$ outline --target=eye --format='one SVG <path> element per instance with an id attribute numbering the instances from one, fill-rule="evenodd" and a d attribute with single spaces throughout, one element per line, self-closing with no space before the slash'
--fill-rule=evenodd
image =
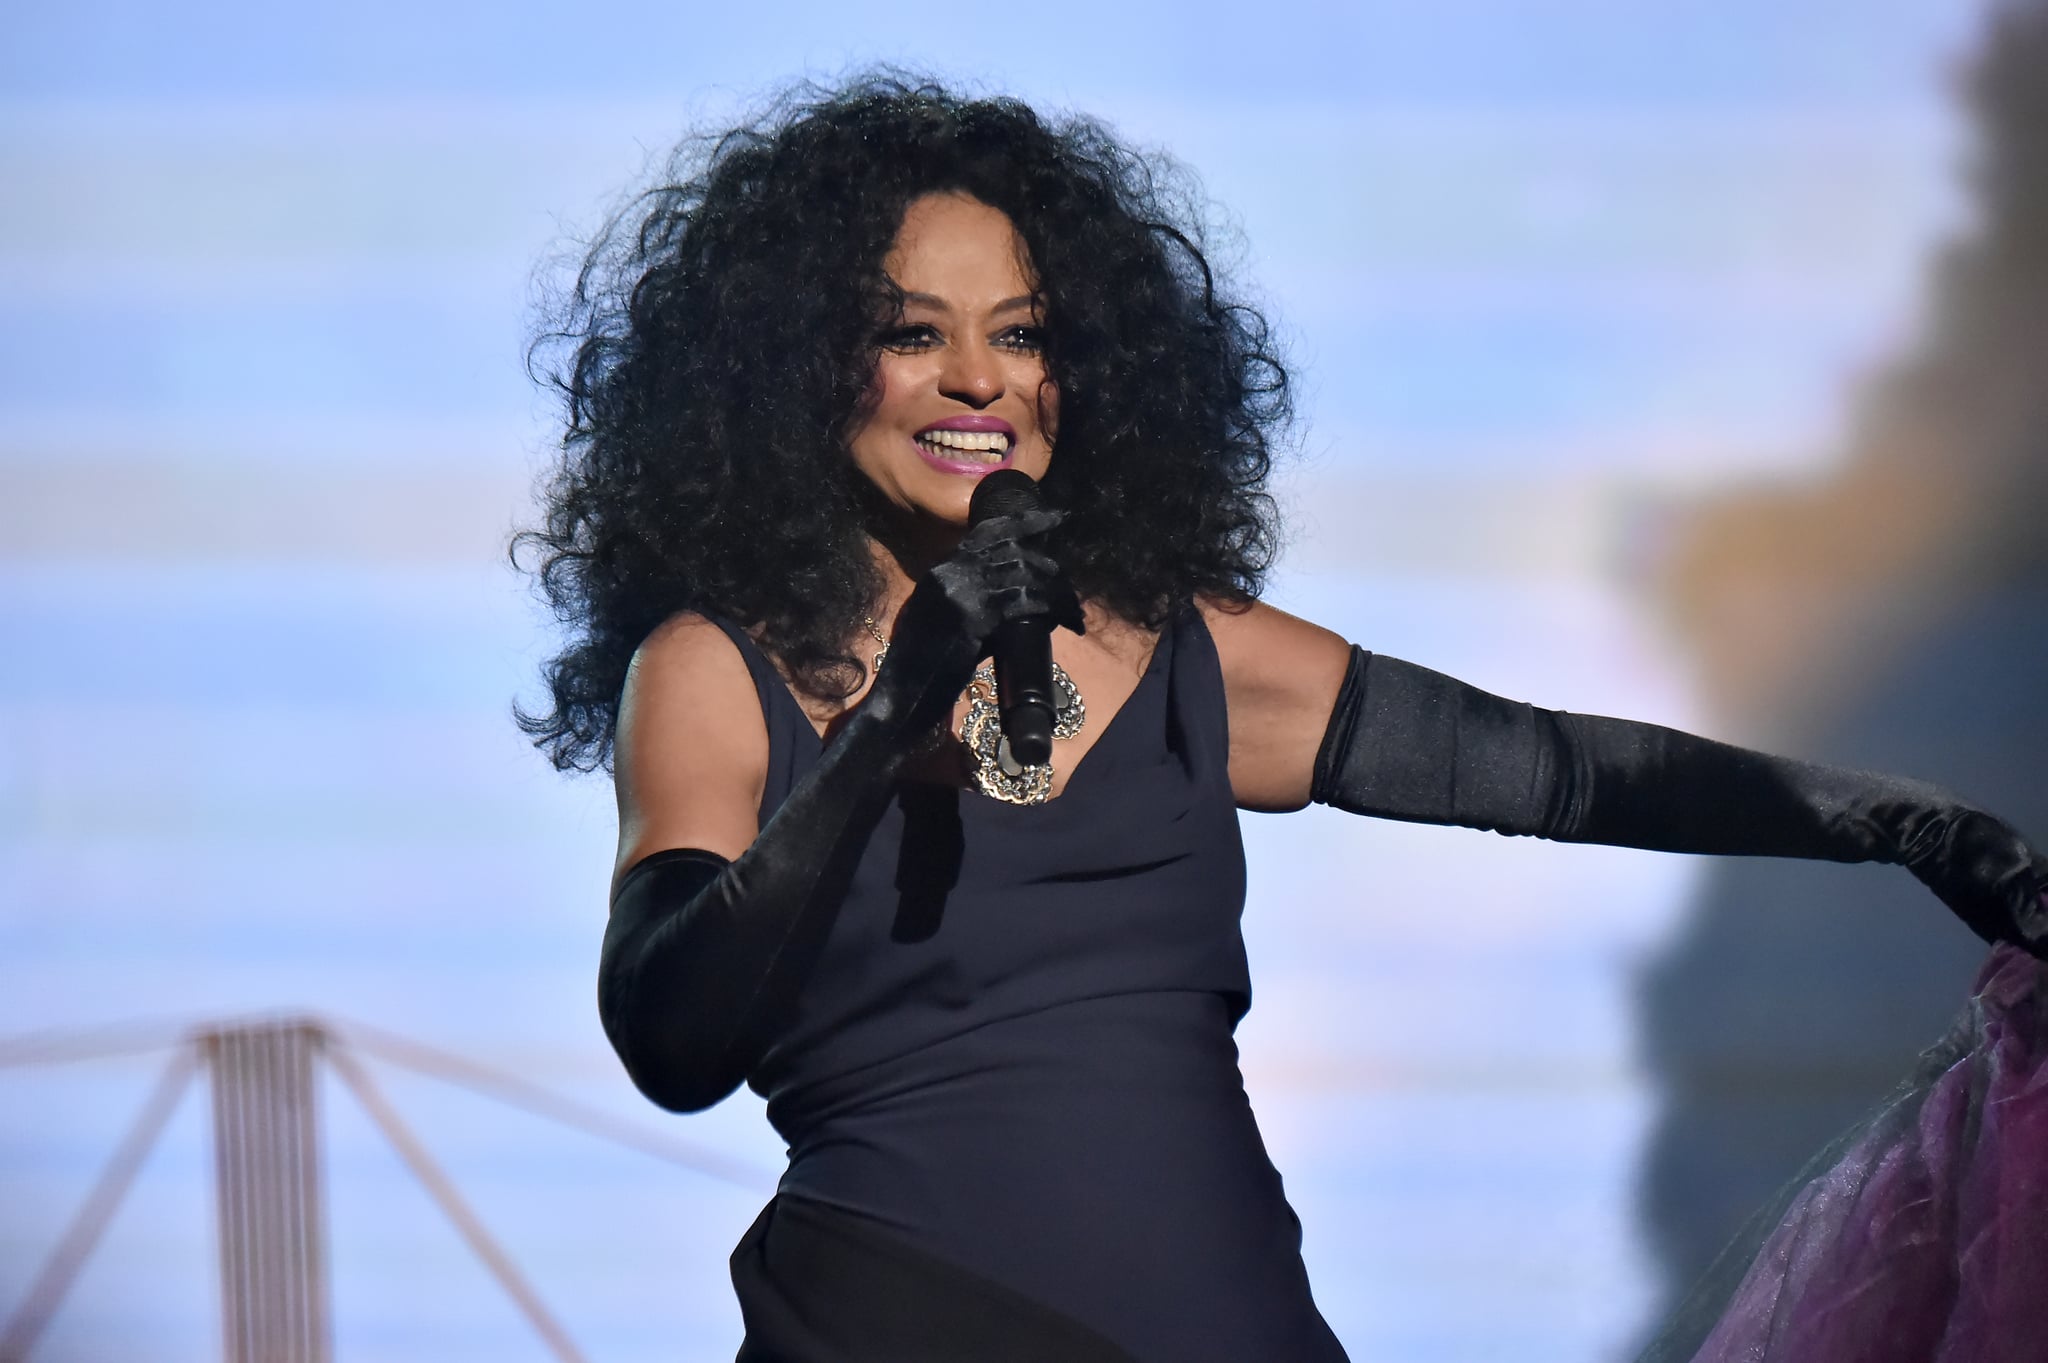
<path id="1" fill-rule="evenodd" d="M 928 349 L 939 343 L 940 338 L 933 327 L 923 324 L 915 324 L 886 328 L 876 335 L 875 343 L 879 348 L 900 352 L 916 352 Z"/>
<path id="2" fill-rule="evenodd" d="M 1036 354 L 1043 351 L 1045 338 L 1043 328 L 1031 325 L 1020 325 L 1003 330 L 992 340 L 995 345 L 1022 353 Z"/>

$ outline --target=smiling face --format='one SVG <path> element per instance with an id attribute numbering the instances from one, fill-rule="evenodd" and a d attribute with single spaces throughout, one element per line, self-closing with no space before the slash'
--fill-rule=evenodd
<path id="1" fill-rule="evenodd" d="M 964 527 L 973 486 L 990 470 L 1011 466 L 1040 479 L 1050 463 L 1056 396 L 1045 369 L 1040 309 L 1022 242 L 1006 214 L 962 193 L 921 196 L 910 204 L 883 268 L 906 297 L 901 315 L 881 320 L 871 413 L 848 443 L 853 461 L 891 504 L 921 518 Z"/>

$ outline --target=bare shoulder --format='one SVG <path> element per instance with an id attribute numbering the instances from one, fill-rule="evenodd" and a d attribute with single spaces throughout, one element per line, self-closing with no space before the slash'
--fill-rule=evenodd
<path id="1" fill-rule="evenodd" d="M 1335 665 L 1339 679 L 1349 658 L 1350 644 L 1337 633 L 1259 601 L 1235 602 L 1215 597 L 1200 597 L 1196 604 L 1216 645 L 1227 683 L 1234 679 L 1260 685 L 1286 685 L 1304 672 L 1322 672 Z"/>
<path id="2" fill-rule="evenodd" d="M 1230 735 L 1230 772 L 1234 795 L 1242 808 L 1266 811 L 1296 810 L 1308 802 L 1315 758 L 1351 656 L 1351 645 L 1336 633 L 1265 604 L 1200 597 L 1196 603 L 1215 643 L 1224 683 Z"/>
<path id="3" fill-rule="evenodd" d="M 673 847 L 699 847 L 735 859 L 754 839 L 768 762 L 768 733 L 752 677 L 737 647 L 720 627 L 696 613 L 680 613 L 656 628 L 633 654 L 621 698 L 614 773 L 620 816 L 619 871 L 652 852 Z"/>
<path id="4" fill-rule="evenodd" d="M 695 611 L 683 611 L 669 618 L 651 632 L 636 650 L 629 665 L 624 695 L 629 699 L 638 694 L 651 700 L 663 697 L 673 690 L 703 688 L 718 692 L 754 694 L 751 675 L 738 648 L 721 627 Z"/>

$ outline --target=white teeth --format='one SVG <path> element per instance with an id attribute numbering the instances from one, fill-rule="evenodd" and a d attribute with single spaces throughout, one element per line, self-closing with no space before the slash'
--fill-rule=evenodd
<path id="1" fill-rule="evenodd" d="M 918 438 L 928 443 L 962 450 L 1007 452 L 1010 437 L 998 432 L 975 432 L 944 429 L 935 429 L 922 432 Z"/>
<path id="2" fill-rule="evenodd" d="M 944 429 L 932 429 L 919 434 L 916 438 L 928 447 L 951 454 L 968 453 L 994 456 L 986 462 L 998 462 L 1007 455 L 1011 439 L 1001 432 L 974 432 Z"/>

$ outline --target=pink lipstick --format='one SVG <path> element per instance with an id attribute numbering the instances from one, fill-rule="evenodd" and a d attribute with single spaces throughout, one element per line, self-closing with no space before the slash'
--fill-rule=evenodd
<path id="1" fill-rule="evenodd" d="M 1006 420 L 979 414 L 962 414 L 931 423 L 914 434 L 913 443 L 922 459 L 937 470 L 953 474 L 978 475 L 1009 466 L 1016 442 L 1016 431 Z"/>

